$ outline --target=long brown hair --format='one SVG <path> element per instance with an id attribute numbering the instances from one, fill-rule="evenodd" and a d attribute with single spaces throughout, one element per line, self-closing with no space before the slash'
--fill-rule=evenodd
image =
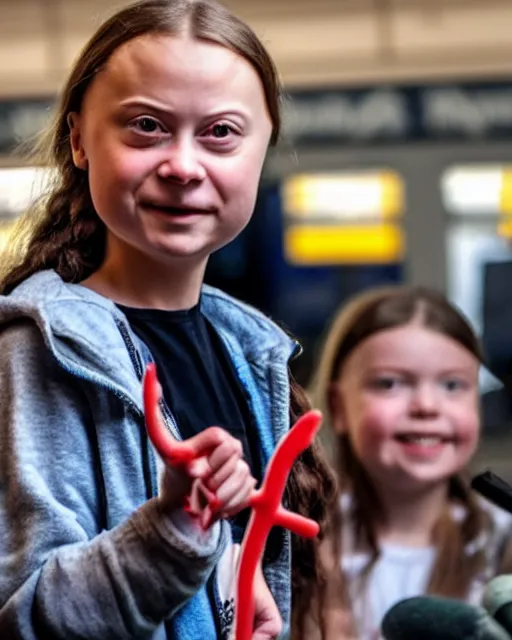
<path id="1" fill-rule="evenodd" d="M 247 60 L 257 72 L 262 84 L 272 125 L 271 145 L 277 141 L 281 125 L 280 113 L 281 87 L 273 61 L 251 28 L 214 0 L 143 0 L 120 11 L 102 25 L 82 51 L 71 72 L 62 94 L 53 125 L 38 147 L 35 157 L 36 162 L 54 169 L 48 195 L 39 201 L 21 220 L 13 234 L 13 250 L 7 255 L 0 291 L 6 294 L 35 272 L 45 269 L 54 269 L 65 282 L 79 283 L 97 270 L 103 261 L 105 252 L 105 227 L 94 210 L 87 180 L 87 173 L 76 168 L 72 160 L 69 136 L 68 115 L 72 112 L 79 112 L 85 95 L 95 76 L 107 63 L 110 57 L 120 46 L 137 37 L 150 34 L 178 35 L 186 30 L 187 36 L 219 44 L 235 52 Z M 315 519 L 324 527 L 335 493 L 335 480 L 318 446 L 314 445 L 303 454 L 292 469 L 286 493 L 289 508 Z M 318 541 L 302 541 L 294 536 L 292 540 L 293 565 L 292 578 L 292 599 L 296 610 L 304 610 L 312 584 L 322 575 L 318 558 Z M 292 423 L 309 407 L 305 394 L 292 379 L 290 417 Z"/>
<path id="2" fill-rule="evenodd" d="M 291 627 L 293 640 L 311 640 L 306 623 L 312 614 L 315 619 L 323 617 L 323 608 L 329 583 L 329 573 L 322 558 L 322 546 L 330 527 L 330 520 L 336 504 L 337 492 L 337 483 L 319 442 L 315 441 L 298 459 L 293 468 L 289 478 L 284 498 L 291 510 L 313 519 L 320 524 L 320 537 L 311 540 L 292 535 L 292 614 Z M 290 412 L 292 424 L 311 407 L 305 391 L 291 378 Z"/>
<path id="3" fill-rule="evenodd" d="M 482 354 L 478 339 L 466 319 L 438 292 L 427 288 L 406 286 L 374 290 L 358 295 L 342 308 L 329 330 L 319 361 L 312 388 L 313 405 L 324 411 L 325 423 L 329 429 L 330 413 L 329 391 L 334 381 L 338 380 L 347 358 L 359 344 L 377 332 L 405 325 L 416 319 L 425 327 L 449 337 L 461 345 L 482 362 Z M 428 586 L 428 593 L 462 598 L 466 596 L 472 580 L 485 567 L 485 557 L 483 549 L 469 555 L 465 550 L 491 523 L 472 492 L 465 472 L 450 478 L 449 489 L 450 504 L 455 502 L 463 506 L 465 515 L 463 521 L 456 521 L 449 503 L 434 529 L 434 542 L 438 550 L 437 557 Z M 349 518 L 354 525 L 355 540 L 370 549 L 370 560 L 363 574 L 363 583 L 380 555 L 375 527 L 382 514 L 377 491 L 363 465 L 356 455 L 347 434 L 335 435 L 332 430 L 325 437 L 335 442 L 337 470 L 340 492 L 350 494 L 352 507 Z M 332 553 L 338 559 L 342 550 L 339 532 L 347 515 L 337 506 L 332 517 Z M 346 608 L 350 607 L 345 588 L 344 595 Z"/>

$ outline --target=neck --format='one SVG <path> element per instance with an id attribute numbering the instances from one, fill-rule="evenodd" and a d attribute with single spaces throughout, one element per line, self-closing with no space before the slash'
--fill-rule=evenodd
<path id="1" fill-rule="evenodd" d="M 81 284 L 110 299 L 117 303 L 132 307 L 168 310 L 179 310 L 192 308 L 198 303 L 206 265 L 206 260 L 192 262 L 186 258 L 176 260 L 172 263 L 159 262 L 147 257 L 131 247 L 124 246 L 122 251 L 109 251 L 101 267 Z"/>
<path id="2" fill-rule="evenodd" d="M 384 521 L 379 529 L 379 541 L 415 547 L 432 545 L 432 536 L 434 529 L 448 500 L 448 488 L 445 483 L 434 487 L 430 487 L 425 491 L 396 493 L 391 491 L 379 491 L 379 497 L 381 501 L 384 515 Z"/>

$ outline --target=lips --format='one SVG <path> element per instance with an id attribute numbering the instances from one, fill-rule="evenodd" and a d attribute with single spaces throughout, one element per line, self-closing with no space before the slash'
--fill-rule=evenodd
<path id="1" fill-rule="evenodd" d="M 172 216 L 203 215 L 214 213 L 214 209 L 202 206 L 196 206 L 192 204 L 182 205 L 177 206 L 175 205 L 156 202 L 142 202 L 141 206 L 147 209 L 154 210 L 165 213 Z"/>
<path id="2" fill-rule="evenodd" d="M 453 442 L 455 438 L 441 434 L 423 433 L 415 433 L 402 433 L 395 435 L 395 439 L 405 444 L 412 444 L 426 446 L 435 446 Z"/>

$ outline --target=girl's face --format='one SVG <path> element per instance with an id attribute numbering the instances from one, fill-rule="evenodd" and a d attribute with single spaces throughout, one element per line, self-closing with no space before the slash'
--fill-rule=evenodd
<path id="1" fill-rule="evenodd" d="M 377 333 L 362 342 L 348 357 L 332 390 L 333 423 L 337 432 L 348 434 L 356 455 L 377 486 L 400 492 L 420 489 L 443 482 L 466 466 L 477 448 L 479 427 L 478 380 L 479 364 L 478 359 L 453 339 L 415 323 Z"/>
<path id="2" fill-rule="evenodd" d="M 80 114 L 70 114 L 72 152 L 75 164 L 88 172 L 91 194 L 96 211 L 108 229 L 108 252 L 116 251 L 118 256 L 139 255 L 159 263 L 204 266 L 210 253 L 232 240 L 247 225 L 253 210 L 261 171 L 272 128 L 260 79 L 249 62 L 228 49 L 211 43 L 187 38 L 151 35 L 135 39 L 118 48 L 87 90 Z"/>

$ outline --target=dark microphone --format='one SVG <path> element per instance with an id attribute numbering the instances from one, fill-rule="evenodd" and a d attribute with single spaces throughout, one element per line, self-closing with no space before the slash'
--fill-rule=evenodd
<path id="1" fill-rule="evenodd" d="M 500 477 L 489 471 L 479 474 L 472 479 L 471 487 L 491 502 L 507 512 L 512 513 L 512 487 Z"/>
<path id="2" fill-rule="evenodd" d="M 382 632 L 386 640 L 511 640 L 509 634 L 482 608 L 472 606 L 459 600 L 433 596 L 422 596 L 407 599 L 400 602 L 390 609 L 385 616 L 382 623 Z"/>
<path id="3" fill-rule="evenodd" d="M 483 600 L 483 604 L 486 610 L 510 633 L 512 633 L 512 575 L 503 575 L 495 578 L 489 582 L 484 591 Z"/>

